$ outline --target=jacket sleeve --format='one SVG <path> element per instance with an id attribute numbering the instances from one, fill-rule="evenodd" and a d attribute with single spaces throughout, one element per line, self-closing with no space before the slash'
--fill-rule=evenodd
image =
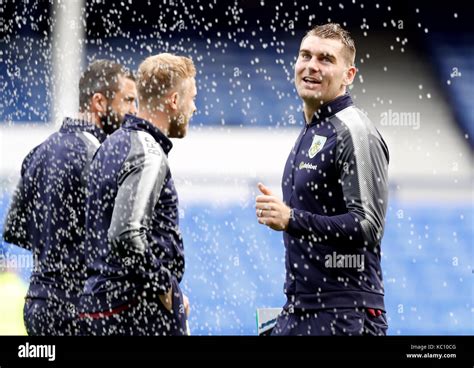
<path id="1" fill-rule="evenodd" d="M 331 216 L 316 214 L 295 208 L 287 230 L 290 235 L 314 235 L 319 242 L 337 245 L 359 246 L 374 246 L 379 243 L 383 233 L 388 194 L 388 150 L 383 140 L 377 131 L 372 132 L 361 127 L 353 130 L 345 129 L 340 132 L 336 149 L 336 160 L 335 164 L 347 209 L 347 213 Z"/>
<path id="2" fill-rule="evenodd" d="M 167 175 L 168 168 L 166 157 L 161 149 L 147 137 L 147 142 L 137 139 L 122 167 L 118 180 L 118 190 L 115 200 L 111 223 L 108 232 L 108 238 L 112 245 L 112 252 L 121 262 L 123 267 L 132 268 L 140 278 L 156 287 L 162 292 L 166 292 L 171 287 L 171 273 L 151 251 L 147 234 L 152 223 L 153 210 L 160 197 L 160 193 Z"/>
<path id="3" fill-rule="evenodd" d="M 28 226 L 31 215 L 33 211 L 33 197 L 35 194 L 35 171 L 30 168 L 33 156 L 38 146 L 27 155 L 22 163 L 21 174 L 19 181 L 12 197 L 11 203 L 5 221 L 3 231 L 3 237 L 6 242 L 22 247 L 29 250 L 32 250 L 31 238 L 28 235 Z"/>

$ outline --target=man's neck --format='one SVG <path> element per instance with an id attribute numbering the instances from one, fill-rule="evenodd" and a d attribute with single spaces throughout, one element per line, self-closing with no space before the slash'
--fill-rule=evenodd
<path id="1" fill-rule="evenodd" d="M 311 104 L 304 103 L 304 107 L 303 107 L 306 123 L 307 124 L 309 125 L 313 119 L 314 114 L 323 106 L 326 104 L 324 101 L 319 100 L 315 105 L 315 103 Z"/>
<path id="2" fill-rule="evenodd" d="M 313 106 L 310 106 L 305 103 L 303 109 L 304 111 L 305 121 L 307 125 L 310 124 L 313 118 L 314 114 L 317 110 L 317 108 Z"/>
<path id="3" fill-rule="evenodd" d="M 303 110 L 304 112 L 306 123 L 308 126 L 311 122 L 315 113 L 319 110 L 325 105 L 333 101 L 339 97 L 344 95 L 346 92 L 345 88 L 342 92 L 337 95 L 332 99 L 328 101 L 319 100 L 315 101 L 311 101 L 311 103 L 304 102 Z"/>
<path id="4" fill-rule="evenodd" d="M 90 112 L 79 112 L 77 115 L 77 120 L 79 120 L 87 122 L 91 124 L 92 125 L 94 125 L 103 130 L 103 127 L 101 122 L 97 114 Z"/>
<path id="5" fill-rule="evenodd" d="M 165 113 L 161 111 L 155 111 L 151 112 L 147 110 L 142 110 L 136 115 L 140 118 L 148 121 L 158 128 L 161 132 L 167 136 L 168 136 L 169 132 L 169 124 L 170 126 L 169 118 L 166 113 Z"/>

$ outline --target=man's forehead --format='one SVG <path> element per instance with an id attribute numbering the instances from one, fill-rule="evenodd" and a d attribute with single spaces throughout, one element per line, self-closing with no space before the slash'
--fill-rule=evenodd
<path id="1" fill-rule="evenodd" d="M 196 79 L 194 77 L 190 77 L 189 79 L 188 77 L 186 82 L 193 92 L 194 94 L 197 90 L 196 83 Z"/>
<path id="2" fill-rule="evenodd" d="M 340 40 L 334 39 L 321 38 L 317 36 L 307 36 L 302 42 L 300 46 L 300 50 L 304 49 L 316 54 L 325 53 L 336 54 L 342 50 L 343 46 L 342 42 Z"/>
<path id="3" fill-rule="evenodd" d="M 186 91 L 191 94 L 197 94 L 196 81 L 194 77 L 188 77 L 178 81 L 174 88 L 172 90 L 178 89 L 178 90 L 182 91 Z"/>
<path id="4" fill-rule="evenodd" d="M 126 75 L 118 74 L 117 76 L 117 80 L 119 85 L 122 86 L 129 85 L 127 86 L 135 85 L 135 81 L 132 79 L 131 79 Z"/>

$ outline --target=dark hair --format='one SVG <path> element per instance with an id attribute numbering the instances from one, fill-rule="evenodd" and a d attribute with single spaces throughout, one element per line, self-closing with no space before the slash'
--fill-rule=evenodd
<path id="1" fill-rule="evenodd" d="M 327 23 L 327 24 L 316 26 L 307 32 L 303 39 L 303 40 L 309 36 L 315 36 L 319 37 L 323 39 L 334 39 L 339 40 L 343 44 L 346 58 L 350 65 L 354 65 L 355 57 L 356 52 L 355 43 L 351 36 L 349 32 L 343 28 L 337 23 Z"/>
<path id="2" fill-rule="evenodd" d="M 101 59 L 102 60 L 97 60 L 88 65 L 87 69 L 82 73 L 79 83 L 79 107 L 80 111 L 86 110 L 90 103 L 90 100 L 95 93 L 101 93 L 108 99 L 113 99 L 115 92 L 117 92 L 119 87 L 119 77 L 122 76 L 135 81 L 134 75 L 120 64 L 109 60 Z"/>

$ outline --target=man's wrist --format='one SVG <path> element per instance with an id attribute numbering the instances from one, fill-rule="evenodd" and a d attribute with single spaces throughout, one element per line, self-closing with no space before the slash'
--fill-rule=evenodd
<path id="1" fill-rule="evenodd" d="M 289 216 L 289 220 L 291 221 L 295 220 L 294 213 L 294 209 L 292 208 L 290 208 Z"/>
<path id="2" fill-rule="evenodd" d="M 286 225 L 284 229 L 282 230 L 287 231 L 290 225 L 290 223 L 293 219 L 294 221 L 294 213 L 292 208 L 289 208 L 288 219 L 286 222 Z"/>

